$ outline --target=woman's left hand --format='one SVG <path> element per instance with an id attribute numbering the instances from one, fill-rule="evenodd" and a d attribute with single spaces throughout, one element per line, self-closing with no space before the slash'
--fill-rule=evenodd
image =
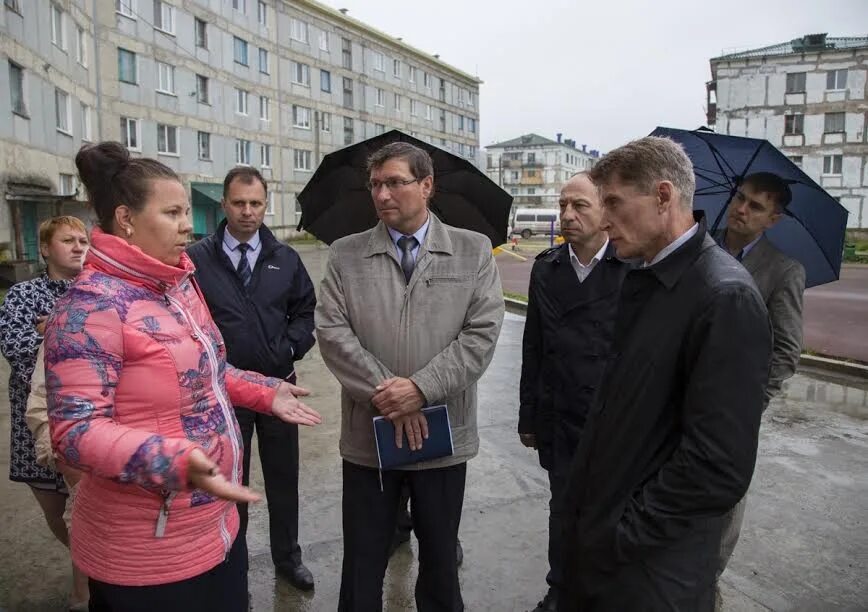
<path id="1" fill-rule="evenodd" d="M 40 336 L 44 336 L 47 318 L 47 314 L 36 318 L 35 324 L 35 328 L 37 332 Z"/>
<path id="2" fill-rule="evenodd" d="M 319 413 L 298 400 L 298 396 L 308 396 L 310 391 L 283 381 L 279 386 L 272 405 L 272 414 L 286 422 L 301 425 L 313 426 L 321 423 L 322 419 Z"/>

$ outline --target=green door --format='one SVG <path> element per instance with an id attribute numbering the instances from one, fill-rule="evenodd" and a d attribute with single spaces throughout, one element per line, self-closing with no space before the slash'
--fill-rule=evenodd
<path id="1" fill-rule="evenodd" d="M 222 183 L 215 183 L 193 182 L 191 186 L 191 195 L 193 218 L 193 232 L 196 239 L 212 234 L 224 216 L 220 203 L 222 196 Z"/>
<path id="2" fill-rule="evenodd" d="M 24 250 L 23 259 L 34 261 L 38 260 L 39 256 L 38 243 L 38 228 L 36 204 L 31 202 L 19 202 L 20 207 L 22 228 L 22 235 Z"/>

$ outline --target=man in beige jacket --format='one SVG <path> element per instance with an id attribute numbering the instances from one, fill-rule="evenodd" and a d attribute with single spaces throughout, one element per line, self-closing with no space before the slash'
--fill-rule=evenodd
<path id="1" fill-rule="evenodd" d="M 368 163 L 371 194 L 380 221 L 374 229 L 337 240 L 332 246 L 316 310 L 317 339 L 326 364 L 342 385 L 342 418 L 340 449 L 343 460 L 343 516 L 344 554 L 339 610 L 368 612 L 382 609 L 382 586 L 403 485 L 409 486 L 414 526 L 420 547 L 416 600 L 417 610 L 463 611 L 455 555 L 468 460 L 477 454 L 479 442 L 476 423 L 476 383 L 490 362 L 503 319 L 504 306 L 500 279 L 487 237 L 443 224 L 426 206 L 434 191 L 432 162 L 428 153 L 407 143 L 391 143 L 373 154 Z M 397 437 L 414 449 L 424 446 L 428 428 L 421 408 L 445 403 L 448 408 L 455 454 L 383 473 L 381 485 L 372 419 L 382 414 L 394 422 Z"/>

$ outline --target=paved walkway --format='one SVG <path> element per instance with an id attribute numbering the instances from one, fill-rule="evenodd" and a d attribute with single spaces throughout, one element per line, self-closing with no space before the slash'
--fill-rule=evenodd
<path id="1" fill-rule="evenodd" d="M 787 384 L 785 398 L 775 401 L 764 418 L 759 463 L 749 499 L 743 535 L 723 582 L 727 611 L 864 609 L 868 588 L 864 564 L 868 543 L 865 521 L 868 511 L 868 386 L 842 378 L 834 379 L 804 370 Z M 516 432 L 522 317 L 508 314 L 493 362 L 481 383 L 479 418 L 481 445 L 479 456 L 470 462 L 461 536 L 466 556 L 460 576 L 467 610 L 506 612 L 530 609 L 545 591 L 548 482 L 533 453 L 519 444 Z M 266 504 L 252 508 L 250 532 L 251 584 L 255 610 L 336 610 L 341 558 L 341 478 L 337 442 L 339 422 L 338 387 L 315 350 L 298 365 L 301 381 L 316 390 L 309 403 L 322 412 L 326 422 L 318 428 L 301 432 L 301 532 L 304 557 L 317 578 L 317 588 L 313 595 L 302 594 L 275 577 L 268 550 Z M 3 479 L 0 488 L 0 610 L 63 610 L 66 585 L 65 549 L 52 540 L 27 487 Z M 398 550 L 390 565 L 384 591 L 387 611 L 412 611 L 417 542 Z M 0 410 L 0 474 L 8 469 L 8 408 Z M 303 250 L 314 280 L 321 276 L 324 259 L 322 250 Z M 0 367 L 0 397 L 5 398 L 8 369 L 4 361 Z M 264 490 L 258 466 L 254 467 L 253 487 Z"/>

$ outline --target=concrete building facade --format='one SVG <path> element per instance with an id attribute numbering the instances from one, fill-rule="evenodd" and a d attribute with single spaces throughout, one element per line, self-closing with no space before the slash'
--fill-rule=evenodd
<path id="1" fill-rule="evenodd" d="M 557 134 L 556 141 L 531 133 L 506 141 L 486 146 L 486 174 L 514 197 L 513 208 L 528 207 L 556 208 L 561 187 L 568 178 L 577 172 L 591 168 L 600 155 L 597 150 L 588 150 L 585 144 L 578 149 L 574 140 L 562 138 L 562 134 Z"/>
<path id="2" fill-rule="evenodd" d="M 785 153 L 813 179 L 840 201 L 849 212 L 848 228 L 867 228 L 868 224 L 868 136 L 866 129 L 868 101 L 868 37 L 837 38 L 817 33 L 772 46 L 724 55 L 710 60 L 712 80 L 707 83 L 708 109 L 708 125 L 720 133 L 766 139 Z"/>
<path id="3" fill-rule="evenodd" d="M 341 12 L 311 0 L 4 0 L 0 12 L 0 86 L 8 94 L 0 95 L 0 194 L 0 259 L 35 260 L 35 227 L 39 220 L 61 211 L 84 216 L 84 194 L 77 188 L 73 158 L 82 143 L 109 140 L 123 141 L 134 154 L 157 158 L 178 172 L 190 190 L 196 235 L 211 233 L 220 217 L 219 204 L 222 176 L 237 163 L 258 166 L 269 182 L 270 200 L 266 222 L 281 236 L 291 235 L 300 217 L 295 198 L 325 154 L 395 127 L 475 162 L 479 145 L 479 79 Z"/>

